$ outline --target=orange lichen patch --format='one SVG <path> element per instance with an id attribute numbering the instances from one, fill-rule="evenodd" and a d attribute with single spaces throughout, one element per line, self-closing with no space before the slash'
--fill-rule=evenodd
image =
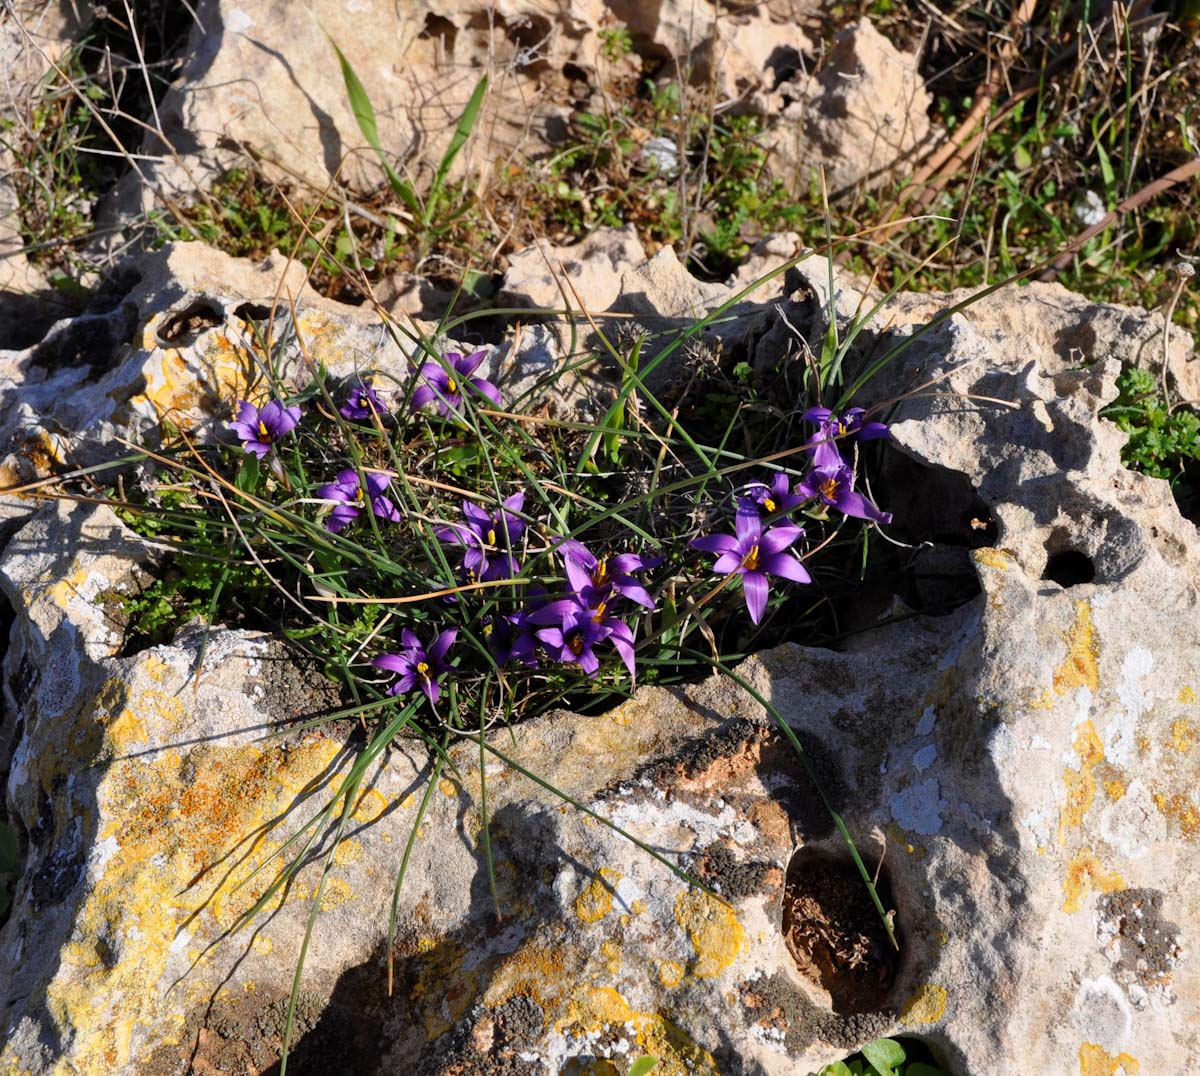
<path id="1" fill-rule="evenodd" d="M 60 954 L 61 963 L 78 971 L 58 977 L 47 989 L 46 1002 L 60 1028 L 79 1045 L 73 1061 L 79 1072 L 110 1072 L 129 1063 L 131 1037 L 139 1026 L 159 1028 L 181 1009 L 178 995 L 162 992 L 161 983 L 170 950 L 186 921 L 191 931 L 215 917 L 216 897 L 248 874 L 263 852 L 246 836 L 265 832 L 292 809 L 297 789 L 312 785 L 339 750 L 329 741 L 317 740 L 281 750 L 208 745 L 112 762 L 100 790 L 106 816 L 122 819 L 97 836 L 108 856 L 77 911 L 75 933 Z M 351 899 L 348 887 L 342 879 L 332 878 L 321 903 L 327 906 Z M 205 979 L 203 960 L 192 976 L 190 986 L 211 994 L 215 984 Z M 226 867 L 201 881 L 203 868 L 219 861 Z M 75 810 L 65 798 L 61 810 Z"/>
<path id="2" fill-rule="evenodd" d="M 744 940 L 744 930 L 731 908 L 723 902 L 700 890 L 690 890 L 678 894 L 674 909 L 676 921 L 687 935 L 696 953 L 696 957 L 689 969 L 697 978 L 716 977 L 734 962 Z"/>
<path id="3" fill-rule="evenodd" d="M 1079 1049 L 1080 1076 L 1136 1076 L 1140 1071 L 1140 1064 L 1136 1059 L 1125 1053 L 1115 1056 L 1111 1055 L 1099 1045 L 1084 1043 Z"/>
<path id="4" fill-rule="evenodd" d="M 1196 726 L 1187 720 L 1180 719 L 1173 722 L 1171 728 L 1171 739 L 1169 745 L 1173 750 L 1182 753 L 1190 751 L 1200 737 Z"/>
<path id="5" fill-rule="evenodd" d="M 1055 705 L 1055 695 L 1052 689 L 1047 687 L 1039 698 L 1029 703 L 1030 708 L 1041 710 L 1052 710 Z"/>
<path id="6" fill-rule="evenodd" d="M 944 1015 L 947 1004 L 947 990 L 938 984 L 924 984 L 918 988 L 904 1005 L 900 1019 L 907 1024 L 927 1025 L 937 1023 Z"/>
<path id="7" fill-rule="evenodd" d="M 677 987 L 684 977 L 684 966 L 676 961 L 667 960 L 660 964 L 658 970 L 658 978 L 661 985 L 669 989 Z"/>
<path id="8" fill-rule="evenodd" d="M 1127 790 L 1126 786 L 1120 778 L 1114 778 L 1104 782 L 1104 788 L 1106 793 L 1113 802 L 1116 802 L 1123 798 Z"/>
<path id="9" fill-rule="evenodd" d="M 468 969 L 462 967 L 466 952 L 460 943 L 448 938 L 439 938 L 433 948 L 421 955 L 420 969 L 410 995 L 420 1005 L 427 1041 L 432 1041 L 450 1029 L 466 1012 L 476 999 L 482 970 L 479 966 Z"/>
<path id="10" fill-rule="evenodd" d="M 616 975 L 620 970 L 622 954 L 622 946 L 614 939 L 608 939 L 601 944 L 600 951 L 606 962 L 606 967 L 610 974 Z"/>
<path id="11" fill-rule="evenodd" d="M 1003 551 L 992 547 L 982 547 L 972 551 L 972 557 L 977 563 L 999 571 L 1006 571 L 1010 563 L 1010 556 Z"/>
<path id="12" fill-rule="evenodd" d="M 1083 899 L 1093 890 L 1100 893 L 1109 893 L 1125 888 L 1125 882 L 1119 874 L 1105 872 L 1094 852 L 1085 848 L 1078 851 L 1068 863 L 1063 884 L 1065 898 L 1062 910 L 1068 914 L 1073 914 L 1081 908 Z"/>
<path id="13" fill-rule="evenodd" d="M 360 791 L 354 805 L 351 817 L 356 823 L 367 824 L 377 821 L 388 809 L 388 800 L 378 789 L 367 788 Z M 347 776 L 344 772 L 332 776 L 326 786 L 330 794 L 335 794 L 342 788 Z"/>
<path id="14" fill-rule="evenodd" d="M 1186 686 L 1180 689 L 1178 696 L 1179 702 L 1183 704 L 1194 704 L 1197 699 L 1197 695 L 1194 689 L 1189 686 Z"/>
<path id="15" fill-rule="evenodd" d="M 1067 657 L 1054 674 L 1053 683 L 1055 691 L 1061 695 L 1083 686 L 1094 692 L 1098 689 L 1099 673 L 1098 669 L 1099 641 L 1092 619 L 1090 606 L 1085 600 L 1075 602 L 1076 612 L 1074 624 L 1064 635 L 1068 650 Z"/>
<path id="16" fill-rule="evenodd" d="M 596 923 L 611 911 L 616 885 L 624 875 L 605 867 L 601 867 L 595 876 L 576 898 L 574 906 L 576 914 L 580 920 L 586 923 Z"/>
<path id="17" fill-rule="evenodd" d="M 633 1028 L 639 1053 L 654 1056 L 659 1060 L 654 1072 L 663 1076 L 719 1076 L 719 1071 L 711 1055 L 696 1043 L 679 1027 L 661 1014 L 634 1010 L 617 991 L 606 987 L 594 987 L 582 992 L 570 1002 L 567 1019 L 561 1023 L 559 1030 L 570 1028 L 590 1032 L 603 1031 L 606 1027 Z"/>
<path id="18" fill-rule="evenodd" d="M 1067 791 L 1065 803 L 1061 809 L 1058 835 L 1059 843 L 1064 844 L 1068 829 L 1080 827 L 1084 817 L 1094 800 L 1096 788 L 1096 780 L 1092 771 L 1104 760 L 1103 746 L 1092 722 L 1088 720 L 1081 724 L 1076 735 L 1074 750 L 1079 760 L 1079 768 L 1064 770 L 1063 777 Z"/>
<path id="19" fill-rule="evenodd" d="M 71 602 L 81 597 L 79 589 L 89 577 L 89 570 L 79 565 L 68 575 L 54 584 L 50 589 L 49 594 L 50 598 L 60 609 L 67 610 Z"/>
<path id="20" fill-rule="evenodd" d="M 1183 836 L 1190 839 L 1195 838 L 1200 831 L 1200 813 L 1191 797 L 1183 792 L 1169 796 L 1159 793 L 1154 793 L 1153 798 L 1155 805 L 1164 817 L 1177 823 Z"/>
<path id="21" fill-rule="evenodd" d="M 487 969 L 490 978 L 483 999 L 484 1003 L 494 1007 L 517 995 L 532 997 L 544 1011 L 552 1008 L 562 996 L 570 992 L 574 985 L 573 972 L 580 962 L 576 954 L 557 946 L 531 940 L 509 956 L 502 957 L 495 963 L 489 962 Z"/>

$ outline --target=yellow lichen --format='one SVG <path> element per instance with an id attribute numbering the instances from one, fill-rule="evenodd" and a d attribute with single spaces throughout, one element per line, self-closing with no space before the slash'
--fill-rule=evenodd
<path id="1" fill-rule="evenodd" d="M 1178 696 L 1179 702 L 1183 704 L 1194 704 L 1197 699 L 1197 694 L 1193 688 L 1188 685 L 1180 689 Z"/>
<path id="2" fill-rule="evenodd" d="M 719 1076 L 719 1071 L 711 1055 L 696 1043 L 679 1027 L 661 1014 L 634 1010 L 616 990 L 606 987 L 594 987 L 581 992 L 571 1000 L 566 1021 L 561 1022 L 559 1030 L 569 1027 L 595 1032 L 611 1027 L 633 1029 L 639 1053 L 657 1057 L 656 1076 Z"/>
<path id="3" fill-rule="evenodd" d="M 1053 690 L 1047 686 L 1039 698 L 1033 701 L 1029 704 L 1032 709 L 1045 710 L 1052 710 L 1055 705 L 1055 696 Z"/>
<path id="4" fill-rule="evenodd" d="M 608 939 L 601 944 L 600 951 L 606 962 L 606 969 L 615 976 L 620 970 L 622 951 L 621 945 L 615 939 Z"/>
<path id="5" fill-rule="evenodd" d="M 1115 1056 L 1111 1055 L 1101 1046 L 1085 1042 L 1079 1049 L 1080 1076 L 1136 1076 L 1140 1071 L 1140 1063 L 1134 1058 L 1124 1053 Z"/>
<path id="6" fill-rule="evenodd" d="M 1096 781 L 1092 771 L 1104 760 L 1103 746 L 1092 722 L 1088 720 L 1080 725 L 1074 744 L 1074 750 L 1079 761 L 1079 769 L 1068 769 L 1062 774 L 1067 791 L 1065 802 L 1060 810 L 1059 843 L 1064 844 L 1068 829 L 1081 826 L 1084 816 L 1094 800 L 1096 788 Z"/>
<path id="7" fill-rule="evenodd" d="M 1200 813 L 1189 794 L 1179 793 L 1168 796 L 1161 793 L 1154 793 L 1153 799 L 1156 806 L 1163 816 L 1177 823 L 1183 836 L 1190 839 L 1200 833 Z"/>
<path id="8" fill-rule="evenodd" d="M 671 989 L 679 985 L 683 978 L 684 972 L 683 965 L 675 961 L 667 960 L 660 964 L 658 970 L 658 978 L 662 986 Z"/>
<path id="9" fill-rule="evenodd" d="M 607 867 L 601 867 L 595 876 L 576 898 L 574 906 L 576 914 L 580 920 L 586 923 L 596 923 L 611 911 L 616 886 L 623 876 Z"/>
<path id="10" fill-rule="evenodd" d="M 696 953 L 696 957 L 690 968 L 692 974 L 699 978 L 715 977 L 732 964 L 741 948 L 745 933 L 733 911 L 727 904 L 700 890 L 689 890 L 679 894 L 675 903 L 675 919 L 687 935 Z"/>
<path id="11" fill-rule="evenodd" d="M 1123 781 L 1118 778 L 1105 781 L 1104 786 L 1106 792 L 1110 799 L 1115 802 L 1123 798 L 1127 790 Z"/>
<path id="12" fill-rule="evenodd" d="M 1198 731 L 1195 725 L 1183 718 L 1172 722 L 1170 747 L 1177 752 L 1186 753 L 1196 744 L 1198 737 Z"/>
<path id="13" fill-rule="evenodd" d="M 937 1023 L 944 1014 L 947 1004 L 947 990 L 938 984 L 924 984 L 915 991 L 903 1008 L 900 1019 L 908 1024 L 927 1025 Z"/>
<path id="14" fill-rule="evenodd" d="M 251 885 L 223 903 L 227 918 L 221 922 L 222 897 L 264 860 L 268 843 L 261 835 L 291 809 L 298 790 L 310 786 L 339 750 L 331 741 L 317 740 L 282 751 L 246 746 L 197 745 L 186 754 L 168 750 L 154 757 L 117 758 L 109 767 L 100 791 L 105 815 L 123 820 L 99 836 L 114 847 L 76 914 L 76 933 L 59 955 L 64 965 L 86 969 L 86 974 L 59 977 L 47 988 L 46 1003 L 57 1023 L 77 1044 L 72 1060 L 78 1071 L 107 1072 L 128 1065 L 131 1037 L 137 1027 L 163 1028 L 180 1012 L 180 998 L 159 993 L 171 946 L 185 927 L 194 932 L 227 925 L 263 891 Z M 208 964 L 198 949 L 189 989 L 211 997 L 214 985 L 203 973 Z M 168 718 L 173 707 L 160 692 L 146 692 L 129 709 L 155 709 Z M 112 690 L 79 720 L 106 723 L 103 704 L 120 705 L 120 695 Z M 322 902 L 325 907 L 350 899 L 347 884 L 332 877 Z M 105 735 L 112 738 L 114 721 L 108 718 Z M 75 810 L 64 797 L 62 810 Z"/>
<path id="15" fill-rule="evenodd" d="M 1068 650 L 1065 660 L 1055 672 L 1053 678 L 1054 689 L 1060 696 L 1083 686 L 1094 692 L 1098 689 L 1099 673 L 1098 669 L 1099 641 L 1092 619 L 1091 608 L 1085 600 L 1075 602 L 1076 612 L 1074 624 L 1064 635 Z"/>
<path id="16" fill-rule="evenodd" d="M 976 563 L 1001 571 L 1006 571 L 1010 562 L 1009 555 L 1003 551 L 992 547 L 982 547 L 972 551 L 972 556 Z"/>
<path id="17" fill-rule="evenodd" d="M 1063 912 L 1073 914 L 1079 910 L 1086 895 L 1093 890 L 1102 893 L 1109 893 L 1125 888 L 1125 883 L 1119 874 L 1115 872 L 1109 873 L 1104 871 L 1095 853 L 1085 848 L 1079 850 L 1068 863 L 1063 884 L 1064 892 Z"/>

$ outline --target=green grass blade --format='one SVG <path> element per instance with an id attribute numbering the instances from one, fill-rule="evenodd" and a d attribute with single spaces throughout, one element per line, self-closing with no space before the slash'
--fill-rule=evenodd
<path id="1" fill-rule="evenodd" d="M 379 136 L 375 112 L 365 88 L 342 51 L 331 36 L 330 41 L 338 57 L 350 106 L 361 132 L 369 145 L 376 153 L 385 170 L 390 185 L 409 210 L 423 216 L 420 202 L 412 185 L 397 175 L 387 160 Z"/>
<path id="2" fill-rule="evenodd" d="M 437 206 L 440 202 L 445 183 L 456 159 L 466 143 L 477 120 L 488 88 L 488 76 L 485 74 L 480 78 L 459 119 L 450 142 L 437 168 L 430 191 L 425 221 L 427 225 L 432 222 Z"/>

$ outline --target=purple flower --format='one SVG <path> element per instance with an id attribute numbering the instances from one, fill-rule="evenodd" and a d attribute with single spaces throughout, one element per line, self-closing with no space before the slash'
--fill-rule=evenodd
<path id="1" fill-rule="evenodd" d="M 271 400 L 260 409 L 245 401 L 239 401 L 240 407 L 237 419 L 230 424 L 242 442 L 245 452 L 254 454 L 261 459 L 266 455 L 274 443 L 290 432 L 299 422 L 302 413 L 298 406 L 286 407 L 276 400 Z"/>
<path id="2" fill-rule="evenodd" d="M 372 511 L 376 516 L 392 522 L 400 522 L 402 515 L 384 494 L 391 481 L 386 475 L 373 472 L 366 473 L 366 488 L 365 493 L 360 483 L 358 471 L 350 467 L 338 473 L 336 481 L 318 488 L 317 495 L 320 499 L 338 502 L 333 509 L 325 525 L 330 532 L 339 532 L 360 515 L 368 500 Z"/>
<path id="3" fill-rule="evenodd" d="M 398 674 L 398 680 L 387 689 L 388 695 L 399 695 L 419 688 L 434 706 L 438 702 L 439 694 L 438 676 L 449 668 L 444 661 L 447 652 L 456 639 L 456 630 L 450 630 L 440 633 L 428 648 L 424 647 L 414 632 L 405 628 L 401 635 L 403 652 L 399 654 L 384 654 L 373 659 L 372 664 L 376 667 Z"/>
<path id="4" fill-rule="evenodd" d="M 535 653 L 538 643 L 534 626 L 527 611 L 521 610 L 512 614 L 486 618 L 483 633 L 498 665 L 516 662 L 535 669 L 538 663 Z"/>
<path id="5" fill-rule="evenodd" d="M 753 514 L 763 513 L 769 515 L 779 512 L 789 512 L 804 503 L 804 499 L 791 492 L 789 476 L 782 472 L 778 472 L 773 476 L 770 486 L 758 482 L 749 484 L 745 489 L 745 495 L 738 499 L 738 511 L 749 511 Z"/>
<path id="6" fill-rule="evenodd" d="M 356 420 L 369 420 L 373 414 L 386 413 L 386 406 L 376 390 L 366 381 L 359 381 L 352 389 L 347 401 L 340 409 L 340 414 L 347 419 Z"/>
<path id="7" fill-rule="evenodd" d="M 635 676 L 634 635 L 629 626 L 622 621 L 609 617 L 606 602 L 592 609 L 572 599 L 562 599 L 548 604 L 529 618 L 532 623 L 555 625 L 537 630 L 537 637 L 556 660 L 577 664 L 590 677 L 595 678 L 599 667 L 599 659 L 593 648 L 603 641 L 610 641 L 627 667 L 632 681 Z"/>
<path id="8" fill-rule="evenodd" d="M 466 546 L 462 567 L 469 582 L 510 578 L 519 574 L 519 565 L 511 551 L 524 534 L 526 524 L 516 513 L 522 512 L 525 493 L 519 492 L 502 501 L 502 510 L 492 514 L 470 501 L 462 501 L 462 511 L 467 523 L 438 528 L 434 533 L 441 542 Z"/>
<path id="9" fill-rule="evenodd" d="M 431 402 L 437 401 L 439 413 L 444 417 L 460 408 L 464 388 L 482 395 L 498 407 L 502 406 L 502 398 L 496 386 L 486 379 L 471 377 L 487 355 L 487 350 L 480 350 L 466 356 L 454 352 L 446 353 L 443 362 L 427 362 L 420 367 L 419 374 L 425 383 L 416 389 L 411 398 L 412 408 L 416 410 Z"/>
<path id="10" fill-rule="evenodd" d="M 817 432 L 807 441 L 806 450 L 813 452 L 813 462 L 815 468 L 832 468 L 848 465 L 846 460 L 839 448 L 838 441 L 864 441 L 889 437 L 887 424 L 876 422 L 864 422 L 865 409 L 852 407 L 837 418 L 829 409 L 817 407 L 809 409 L 802 415 L 802 419 L 817 424 Z"/>
<path id="11" fill-rule="evenodd" d="M 651 610 L 658 608 L 656 602 L 646 589 L 631 573 L 653 569 L 662 562 L 662 558 L 647 558 L 632 554 L 622 554 L 598 558 L 578 540 L 566 539 L 558 543 L 557 549 L 563 556 L 564 568 L 571 586 L 579 602 L 588 607 L 595 608 L 608 601 L 613 594 L 625 596 Z"/>
<path id="12" fill-rule="evenodd" d="M 843 463 L 829 467 L 814 467 L 798 486 L 797 491 L 807 500 L 819 500 L 825 505 L 834 507 L 846 515 L 886 524 L 892 521 L 892 514 L 882 511 L 863 495 L 852 491 L 854 473 Z"/>
<path id="13" fill-rule="evenodd" d="M 738 512 L 735 519 L 736 535 L 720 534 L 698 537 L 690 543 L 692 548 L 720 555 L 713 567 L 714 572 L 725 575 L 733 573 L 741 574 L 747 607 L 752 621 L 756 624 L 760 622 L 769 594 L 768 574 L 803 583 L 811 582 L 811 577 L 800 561 L 784 551 L 803 535 L 803 528 L 790 525 L 778 525 L 763 533 L 760 517 L 756 513 Z"/>

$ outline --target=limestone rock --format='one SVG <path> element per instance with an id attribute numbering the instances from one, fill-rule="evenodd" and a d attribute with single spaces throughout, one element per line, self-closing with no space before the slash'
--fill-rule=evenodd
<path id="1" fill-rule="evenodd" d="M 842 31 L 824 65 L 812 77 L 800 71 L 782 91 L 792 98 L 772 135 L 773 149 L 794 170 L 796 182 L 806 182 L 819 164 L 824 167 L 828 191 L 833 194 L 862 182 L 872 184 L 907 166 L 930 138 L 930 97 L 919 74 L 915 56 L 903 54 L 865 20 Z"/>
<path id="2" fill-rule="evenodd" d="M 1162 483 L 1123 470 L 1120 434 L 1096 416 L 1113 394 L 1120 341 L 1098 338 L 1093 361 L 997 330 L 997 309 L 982 304 L 917 335 L 954 297 L 900 300 L 863 333 L 865 359 L 906 340 L 909 346 L 869 384 L 870 399 L 899 398 L 878 497 L 909 533 L 935 541 L 932 571 L 962 560 L 980 593 L 944 616 L 914 616 L 852 635 L 841 651 L 787 645 L 744 661 L 736 674 L 775 707 L 803 744 L 824 792 L 843 817 L 894 916 L 901 950 L 892 951 L 841 841 L 795 756 L 748 690 L 716 678 L 681 689 L 645 689 L 607 715 L 550 714 L 498 738 L 481 774 L 477 746 L 457 744 L 416 839 L 399 911 L 394 992 L 386 991 L 387 908 L 429 768 L 424 752 L 405 740 L 377 762 L 325 887 L 301 1000 L 296 1070 L 558 1073 L 654 1053 L 666 1073 L 806 1073 L 884 1033 L 919 1034 L 950 1072 L 1190 1072 L 1200 1054 L 1200 902 L 1196 778 L 1200 757 L 1200 540 Z M 170 645 L 126 655 L 111 596 L 133 587 L 151 551 L 100 507 L 44 506 L 6 546 L 0 580 L 16 617 L 5 672 L 9 801 L 27 856 L 11 919 L 0 934 L 1 1065 L 41 1074 L 65 1066 L 123 1074 L 193 1063 L 204 1070 L 268 1069 L 278 1054 L 283 1003 L 321 868 L 306 866 L 274 914 L 231 938 L 226 932 L 266 882 L 249 876 L 318 808 L 349 767 L 354 747 L 310 730 L 264 741 L 265 729 L 325 705 L 277 646 L 261 634 L 216 630 L 199 670 L 201 632 L 185 631 Z M 624 276 L 644 318 L 682 319 L 719 303 L 730 289 L 693 282 L 664 254 Z M 777 303 L 803 332 L 821 316 L 822 265 L 808 265 L 777 280 L 719 330 L 748 348 Z M 606 820 L 711 886 L 727 903 L 706 896 L 599 819 Z M 484 776 L 500 919 L 496 919 L 482 844 Z M 332 311 L 298 312 L 297 319 L 323 317 L 332 357 L 351 331 Z M 1121 311 L 1086 308 L 1080 323 L 1119 330 Z M 1056 293 L 1020 288 L 1008 301 L 1040 311 Z M 533 772 L 595 813 L 581 815 L 521 771 Z"/>
<path id="3" fill-rule="evenodd" d="M 235 158 L 239 147 L 250 146 L 284 167 L 273 172 L 290 183 L 296 175 L 322 190 L 334 175 L 353 188 L 378 186 L 384 177 L 351 112 L 330 33 L 364 85 L 375 109 L 381 142 L 418 187 L 425 187 L 481 74 L 491 78 L 487 104 L 454 173 L 477 175 L 516 147 L 544 145 L 547 125 L 562 124 L 565 114 L 555 82 L 545 78 L 568 61 L 591 62 L 580 50 L 597 20 L 598 2 L 582 5 L 561 0 L 454 0 L 432 8 L 414 1 L 360 4 L 350 18 L 340 0 L 298 4 L 272 0 L 208 0 L 197 5 L 198 23 L 188 47 L 188 60 L 177 87 L 160 108 L 169 142 L 163 162 L 153 173 L 157 186 L 186 195 L 196 186 L 188 171 L 213 172 Z M 162 154 L 165 148 L 155 140 L 147 152 Z"/>
<path id="4" fill-rule="evenodd" d="M 541 308 L 563 309 L 565 305 L 577 310 L 581 300 L 590 312 L 608 311 L 620 293 L 621 275 L 628 267 L 641 265 L 645 260 L 645 253 L 634 226 L 628 225 L 622 228 L 601 228 L 577 243 L 561 247 L 542 241 L 511 255 L 501 291 L 502 297 Z"/>

